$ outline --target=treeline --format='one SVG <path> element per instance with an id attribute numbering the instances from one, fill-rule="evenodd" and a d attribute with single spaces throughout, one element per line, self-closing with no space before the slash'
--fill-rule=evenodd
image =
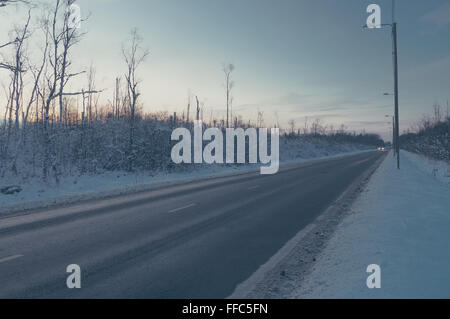
<path id="1" fill-rule="evenodd" d="M 349 132 L 344 129 L 335 130 L 331 130 L 320 133 L 310 132 L 301 132 L 300 130 L 294 133 L 286 131 L 283 132 L 287 138 L 308 138 L 323 139 L 334 142 L 339 143 L 351 143 L 370 146 L 379 147 L 385 146 L 385 143 L 378 134 L 368 133 L 360 132 L 362 133 L 353 132 Z"/>
<path id="2" fill-rule="evenodd" d="M 435 159 L 441 160 L 450 161 L 450 123 L 449 108 L 448 104 L 444 115 L 443 109 L 440 105 L 436 104 L 433 107 L 433 115 L 424 115 L 422 119 L 417 124 L 400 136 L 400 146 L 404 149 L 413 152 L 423 154 Z"/>
<path id="3" fill-rule="evenodd" d="M 52 115 L 47 127 L 43 121 L 25 122 L 9 131 L 8 121 L 4 121 L 1 126 L 0 143 L 0 176 L 19 176 L 25 180 L 35 178 L 51 179 L 57 182 L 65 175 L 96 174 L 106 171 L 171 171 L 187 169 L 188 165 L 174 165 L 170 157 L 171 149 L 175 142 L 171 140 L 171 134 L 174 128 L 183 126 L 193 131 L 193 123 L 163 112 L 156 114 L 135 114 L 133 128 L 133 144 L 130 144 L 130 115 L 119 113 L 118 117 L 107 107 L 99 108 L 92 120 L 82 120 L 81 114 L 72 114 L 71 120 L 66 123 L 57 122 L 58 115 Z M 294 134 L 282 130 L 280 145 L 282 155 L 299 142 L 303 142 L 328 148 L 331 152 L 333 148 L 345 144 L 380 146 L 383 142 L 378 136 L 371 134 L 359 134 L 339 131 L 323 135 L 318 133 Z M 205 128 L 212 126 L 225 128 L 224 120 L 204 123 Z M 239 127 L 248 128 L 251 124 L 238 122 Z"/>

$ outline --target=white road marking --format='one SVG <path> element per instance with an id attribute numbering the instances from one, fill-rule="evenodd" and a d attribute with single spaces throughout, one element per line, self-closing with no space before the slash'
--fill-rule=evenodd
<path id="1" fill-rule="evenodd" d="M 351 163 L 350 167 L 351 166 L 355 166 L 362 163 L 366 162 L 372 159 L 373 158 L 367 158 L 369 159 L 365 159 L 355 162 Z"/>
<path id="2" fill-rule="evenodd" d="M 169 213 L 172 213 L 182 210 L 192 207 L 196 205 L 197 204 L 193 203 L 182 207 L 177 208 L 169 211 Z"/>
<path id="3" fill-rule="evenodd" d="M 258 185 L 254 185 L 256 186 L 249 187 L 248 190 L 252 190 L 261 187 Z"/>
<path id="4" fill-rule="evenodd" d="M 1 263 L 13 260 L 13 259 L 17 259 L 18 258 L 23 257 L 23 255 L 14 255 L 12 256 L 11 256 L 0 259 L 0 263 Z"/>

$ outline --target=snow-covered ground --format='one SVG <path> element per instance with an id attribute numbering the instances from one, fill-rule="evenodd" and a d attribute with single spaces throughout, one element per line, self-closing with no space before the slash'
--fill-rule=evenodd
<path id="1" fill-rule="evenodd" d="M 432 175 L 437 179 L 447 184 L 450 184 L 450 164 L 446 162 L 435 160 L 420 154 L 404 152 L 408 159 L 415 163 L 418 168 L 423 171 L 427 173 Z"/>
<path id="2" fill-rule="evenodd" d="M 44 183 L 39 178 L 27 182 L 11 180 L 1 180 L 0 186 L 13 185 L 18 185 L 22 188 L 21 192 L 9 195 L 0 194 L 0 214 L 8 213 L 19 210 L 50 206 L 50 205 L 71 203 L 77 201 L 116 195 L 155 188 L 161 186 L 204 178 L 216 177 L 233 174 L 237 174 L 260 169 L 260 164 L 244 165 L 205 165 L 194 166 L 189 170 L 177 172 L 162 171 L 158 172 L 139 172 L 135 173 L 121 172 L 106 172 L 94 175 L 68 176 L 62 177 L 58 185 L 54 182 Z M 280 158 L 282 163 L 299 162 L 315 159 L 348 155 L 370 150 L 370 147 L 352 144 L 332 144 L 328 142 L 314 143 L 293 140 L 280 145 Z"/>
<path id="3" fill-rule="evenodd" d="M 282 298 L 450 298 L 450 175 L 450 167 L 448 163 L 430 161 L 421 156 L 402 151 L 401 156 L 401 170 L 397 170 L 394 157 L 390 153 L 371 178 L 365 192 L 354 202 L 350 214 L 345 218 L 324 249 L 319 255 L 313 269 L 289 295 L 278 296 Z M 366 284 L 367 276 L 366 269 L 369 264 L 378 264 L 381 268 L 381 288 L 369 289 Z"/>

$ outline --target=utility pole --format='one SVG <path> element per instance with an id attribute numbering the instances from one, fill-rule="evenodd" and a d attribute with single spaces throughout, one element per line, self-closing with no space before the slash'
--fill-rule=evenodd
<path id="1" fill-rule="evenodd" d="M 392 24 L 382 24 L 376 28 L 386 26 L 390 26 L 392 29 L 393 51 L 393 56 L 394 78 L 394 99 L 395 109 L 394 114 L 395 118 L 394 125 L 394 137 L 393 142 L 395 142 L 395 152 L 397 156 L 397 168 L 400 169 L 400 148 L 399 143 L 400 145 L 399 138 L 399 109 L 398 86 L 398 63 L 397 40 L 397 24 L 395 21 L 395 0 L 392 0 Z M 367 23 L 364 27 L 368 27 Z M 389 95 L 388 93 L 384 95 Z"/>
<path id="2" fill-rule="evenodd" d="M 396 151 L 395 134 L 396 136 L 395 131 L 395 118 L 396 117 L 392 116 L 392 145 L 394 157 L 395 157 Z"/>
<path id="3" fill-rule="evenodd" d="M 393 41 L 393 49 L 394 71 L 394 90 L 395 98 L 394 96 L 395 102 L 395 148 L 397 155 L 397 168 L 400 169 L 400 159 L 399 136 L 399 114 L 398 83 L 398 73 L 397 50 L 397 25 L 395 20 L 392 25 Z"/>

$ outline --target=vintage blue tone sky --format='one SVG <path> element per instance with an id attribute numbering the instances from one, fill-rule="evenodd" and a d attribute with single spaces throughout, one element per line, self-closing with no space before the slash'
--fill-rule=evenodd
<path id="1" fill-rule="evenodd" d="M 232 62 L 235 66 L 234 112 L 248 119 L 255 119 L 258 110 L 263 111 L 266 125 L 271 125 L 278 116 L 281 125 L 287 125 L 288 119 L 295 119 L 298 127 L 303 127 L 305 115 L 312 119 L 319 117 L 325 122 L 336 126 L 343 123 L 353 130 L 379 133 L 386 139 L 390 138 L 390 127 L 385 116 L 393 113 L 392 98 L 382 94 L 393 90 L 390 29 L 365 31 L 362 27 L 367 18 L 366 7 L 372 2 L 382 6 L 382 23 L 391 23 L 391 0 L 350 1 L 324 0 L 136 0 L 131 1 L 109 0 L 77 0 L 84 16 L 90 12 L 90 19 L 81 26 L 88 34 L 73 54 L 74 68 L 87 68 L 91 63 L 96 67 L 98 87 L 107 88 L 103 97 L 105 101 L 112 96 L 115 76 L 124 74 L 125 69 L 120 52 L 121 45 L 133 27 L 137 27 L 151 53 L 146 63 L 139 72 L 142 82 L 142 98 L 147 111 L 155 110 L 182 111 L 186 104 L 189 89 L 205 103 L 207 117 L 212 109 L 216 117 L 223 117 L 225 106 L 222 67 L 223 62 Z M 445 105 L 450 96 L 450 1 L 438 0 L 421 1 L 397 0 L 397 17 L 399 36 L 400 97 L 401 130 L 405 129 L 426 113 L 430 113 L 432 104 L 436 102 Z M 0 28 L 5 31 L 18 16 L 13 9 L 7 14 L 1 13 Z M 0 80 L 4 83 L 5 74 L 0 72 Z M 3 33 L 0 40 L 6 39 Z"/>

